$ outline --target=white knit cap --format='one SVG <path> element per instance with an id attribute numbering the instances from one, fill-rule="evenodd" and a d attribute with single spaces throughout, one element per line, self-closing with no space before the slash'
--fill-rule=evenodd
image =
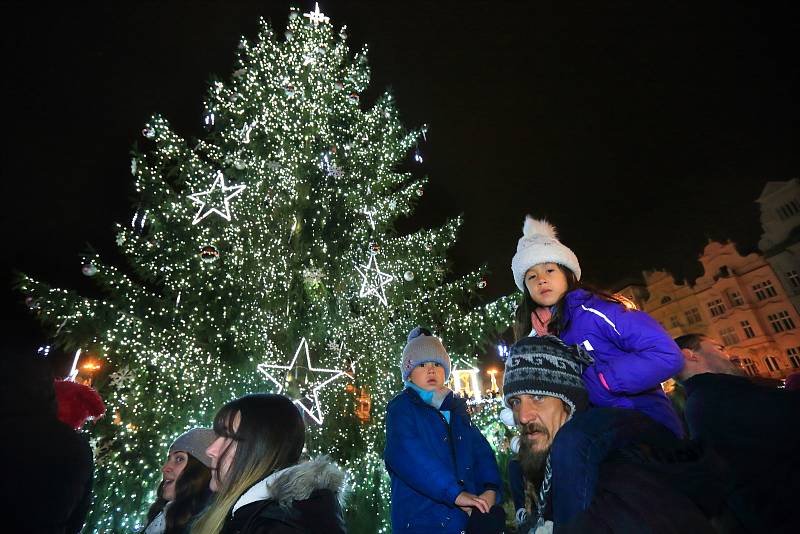
<path id="1" fill-rule="evenodd" d="M 516 285 L 521 291 L 525 291 L 524 277 L 526 272 L 535 265 L 543 263 L 555 263 L 566 267 L 572 271 L 579 281 L 581 276 L 581 269 L 576 255 L 558 240 L 555 227 L 544 219 L 535 220 L 528 214 L 523 227 L 523 235 L 518 242 L 517 251 L 513 258 L 511 267 Z"/>

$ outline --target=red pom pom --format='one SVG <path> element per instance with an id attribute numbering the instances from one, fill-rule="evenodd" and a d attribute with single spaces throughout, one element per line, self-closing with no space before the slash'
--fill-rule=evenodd
<path id="1" fill-rule="evenodd" d="M 106 408 L 100 396 L 95 389 L 85 385 L 71 381 L 55 380 L 54 384 L 58 407 L 58 419 L 77 430 L 81 428 L 88 418 L 96 419 L 102 416 Z"/>

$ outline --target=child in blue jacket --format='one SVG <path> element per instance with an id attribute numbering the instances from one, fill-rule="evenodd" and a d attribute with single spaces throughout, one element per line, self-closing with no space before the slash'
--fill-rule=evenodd
<path id="1" fill-rule="evenodd" d="M 595 361 L 581 374 L 591 402 L 595 406 L 633 409 L 644 413 L 665 426 L 680 438 L 685 434 L 682 424 L 660 384 L 680 372 L 684 364 L 681 352 L 669 334 L 646 313 L 628 309 L 615 297 L 580 288 L 581 269 L 575 254 L 557 239 L 554 227 L 543 220 L 537 221 L 528 216 L 511 266 L 516 284 L 523 293 L 523 299 L 517 310 L 515 332 L 518 338 L 530 335 L 555 335 L 567 344 L 580 347 Z"/>
<path id="2" fill-rule="evenodd" d="M 493 451 L 480 431 L 472 425 L 463 399 L 457 397 L 444 385 L 450 374 L 450 359 L 440 340 L 424 329 L 416 328 L 409 335 L 408 342 L 402 353 L 401 372 L 406 388 L 388 404 L 384 460 L 391 479 L 391 519 L 393 533 L 424 533 L 499 532 L 503 529 L 505 513 L 499 505 L 501 481 Z"/>

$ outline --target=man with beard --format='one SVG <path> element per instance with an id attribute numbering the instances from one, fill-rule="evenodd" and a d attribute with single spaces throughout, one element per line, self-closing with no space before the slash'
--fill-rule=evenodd
<path id="1" fill-rule="evenodd" d="M 663 426 L 638 411 L 615 408 L 590 408 L 587 393 L 581 378 L 582 372 L 591 361 L 590 356 L 576 347 L 569 347 L 553 336 L 526 337 L 513 346 L 506 361 L 504 380 L 504 400 L 513 413 L 521 436 L 519 460 L 526 478 L 535 490 L 531 533 L 564 532 L 638 532 L 647 533 L 714 532 L 706 516 L 715 512 L 718 505 L 715 464 L 690 444 L 680 440 Z"/>
<path id="2" fill-rule="evenodd" d="M 725 347 L 716 340 L 700 334 L 688 334 L 675 339 L 683 354 L 686 365 L 677 376 L 687 391 L 685 415 L 690 436 L 711 449 L 727 462 L 731 473 L 730 484 L 727 490 L 727 501 L 730 512 L 724 525 L 726 532 L 797 532 L 796 518 L 785 512 L 791 509 L 800 493 L 800 437 L 800 392 L 768 387 L 754 383 L 733 363 Z"/>

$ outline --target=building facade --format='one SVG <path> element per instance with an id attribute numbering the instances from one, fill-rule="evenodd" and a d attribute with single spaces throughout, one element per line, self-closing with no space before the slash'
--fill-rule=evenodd
<path id="1" fill-rule="evenodd" d="M 673 337 L 689 333 L 701 333 L 718 340 L 724 344 L 748 374 L 780 378 L 800 370 L 800 316 L 772 266 L 759 254 L 740 255 L 733 243 L 721 243 L 711 241 L 705 248 L 699 259 L 705 272 L 693 284 L 677 283 L 669 272 L 661 271 L 645 271 L 644 276 L 648 294 L 642 309 L 658 320 Z"/>
<path id="2" fill-rule="evenodd" d="M 796 311 L 800 312 L 800 182 L 797 178 L 784 182 L 768 182 L 756 202 L 760 205 L 762 233 L 759 243 L 759 248 L 777 275 L 781 284 L 791 300 Z"/>

